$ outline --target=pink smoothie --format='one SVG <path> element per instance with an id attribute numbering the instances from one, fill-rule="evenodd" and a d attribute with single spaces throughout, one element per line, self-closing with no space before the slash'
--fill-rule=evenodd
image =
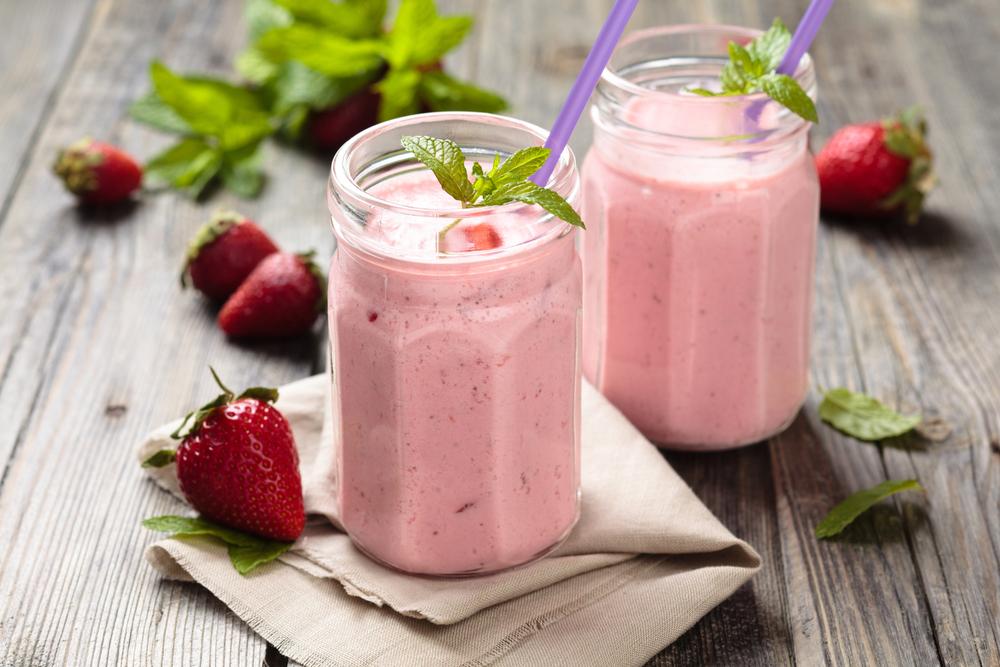
<path id="1" fill-rule="evenodd" d="M 813 164 L 803 137 L 776 150 L 752 145 L 753 155 L 723 157 L 694 145 L 677 148 L 641 146 L 599 133 L 584 165 L 583 215 L 589 222 L 601 220 L 600 233 L 584 234 L 585 304 L 584 374 L 650 439 L 676 448 L 720 449 L 758 441 L 784 428 L 800 407 L 806 392 L 818 190 Z M 676 115 L 684 106 L 674 104 L 667 115 L 647 101 L 634 100 L 624 114 L 631 125 L 673 133 L 673 125 L 713 135 L 713 122 L 720 127 L 716 136 L 728 134 L 727 124 L 743 121 L 721 105 L 689 105 L 690 118 Z"/>
<path id="2" fill-rule="evenodd" d="M 378 211 L 369 219 L 364 233 L 381 247 L 411 258 L 408 262 L 360 251 L 341 240 L 330 271 L 330 322 L 334 375 L 339 397 L 339 500 L 342 523 L 356 544 L 382 562 L 405 571 L 429 574 L 468 574 L 494 571 L 524 563 L 546 552 L 568 535 L 578 516 L 579 460 L 579 393 L 578 346 L 581 293 L 580 268 L 572 234 L 511 249 L 527 240 L 542 212 L 533 208 L 489 219 L 503 241 L 501 249 L 479 253 L 470 247 L 464 229 L 481 221 L 465 220 L 447 234 L 445 246 L 454 261 L 436 261 L 436 233 L 443 221 Z M 385 200 L 422 207 L 459 208 L 427 171 L 392 176 L 367 190 Z"/>

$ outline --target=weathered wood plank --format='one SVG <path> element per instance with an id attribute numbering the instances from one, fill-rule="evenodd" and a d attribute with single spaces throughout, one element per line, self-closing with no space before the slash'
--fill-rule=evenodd
<path id="1" fill-rule="evenodd" d="M 30 11 L 21 3 L 10 2 L 0 3 L 0 25 L 4 26 L 4 39 L 0 41 L 0 90 L 4 91 L 0 98 L 0 154 L 5 157 L 0 163 L 0 219 L 7 206 L 12 189 L 21 173 L 34 140 L 47 119 L 49 106 L 58 94 L 59 87 L 86 33 L 94 0 L 41 0 L 31 4 Z"/>
<path id="2" fill-rule="evenodd" d="M 143 547 L 155 537 L 139 527 L 141 517 L 180 509 L 179 504 L 146 482 L 132 459 L 132 446 L 149 428 L 195 405 L 215 393 L 205 367 L 212 362 L 232 384 L 286 382 L 315 370 L 321 346 L 317 337 L 267 347 L 228 344 L 214 326 L 211 310 L 194 294 L 179 292 L 176 278 L 186 241 L 211 210 L 170 195 L 148 198 L 133 209 L 82 214 L 60 192 L 46 169 L 56 147 L 85 132 L 114 138 L 143 157 L 152 154 L 166 140 L 124 119 L 128 103 L 146 90 L 146 62 L 158 56 L 177 68 L 224 71 L 242 39 L 240 0 L 206 3 L 185 0 L 157 3 L 123 0 L 102 3 L 92 30 L 32 155 L 0 232 L 0 296 L 6 311 L 0 330 L 0 359 L 10 359 L 0 392 L 0 469 L 4 470 L 0 492 L 0 664 L 206 664 L 261 663 L 266 644 L 213 598 L 198 587 L 162 582 L 141 558 Z M 295 171 L 298 177 L 275 180 L 263 199 L 248 206 L 222 196 L 213 205 L 242 207 L 291 248 L 315 246 L 327 254 L 331 245 L 323 205 L 324 163 L 277 148 L 267 155 L 272 173 Z"/>

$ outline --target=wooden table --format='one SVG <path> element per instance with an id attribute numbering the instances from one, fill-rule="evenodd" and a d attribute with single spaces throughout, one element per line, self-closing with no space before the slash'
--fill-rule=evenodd
<path id="1" fill-rule="evenodd" d="M 149 196 L 130 210 L 79 212 L 48 171 L 56 149 L 86 134 L 116 142 L 146 158 L 168 140 L 126 119 L 126 106 L 147 89 L 147 61 L 157 57 L 182 70 L 225 72 L 244 41 L 240 0 L 6 0 L 0 11 L 0 308 L 0 665 L 284 665 L 285 660 L 202 588 L 162 581 L 140 556 L 154 536 L 138 526 L 142 517 L 179 510 L 179 503 L 143 479 L 132 447 L 147 431 L 215 394 L 206 367 L 211 361 L 232 384 L 279 384 L 323 369 L 323 337 L 248 347 L 226 342 L 203 301 L 177 287 L 178 268 L 188 239 L 215 206 L 236 207 L 262 222 L 286 247 L 332 249 L 323 192 L 328 161 L 271 145 L 266 158 L 273 178 L 261 199 L 245 203 L 221 194 L 205 207 L 173 195 Z M 816 386 L 848 385 L 936 419 L 934 437 L 900 448 L 860 444 L 832 431 L 816 419 L 816 393 L 786 434 L 737 452 L 706 455 L 667 454 L 667 458 L 729 528 L 760 550 L 765 565 L 757 577 L 654 659 L 653 664 L 1000 664 L 1000 222 L 1000 91 L 995 52 L 1000 39 L 1000 7 L 995 0 L 843 0 L 834 9 L 814 50 L 821 84 L 819 139 L 844 122 L 868 119 L 918 101 L 929 115 L 942 183 L 919 227 L 824 223 L 819 242 L 812 374 Z M 448 64 L 456 71 L 505 92 L 522 118 L 550 123 L 611 0 L 465 0 L 441 5 L 477 14 L 476 32 Z M 646 0 L 632 27 L 693 21 L 764 25 L 776 14 L 797 22 L 806 0 L 674 2 Z M 811 529 L 830 507 L 851 492 L 889 478 L 918 477 L 928 491 L 877 507 L 841 542 L 817 542 Z M 589 144 L 589 126 L 574 137 L 578 155 Z"/>

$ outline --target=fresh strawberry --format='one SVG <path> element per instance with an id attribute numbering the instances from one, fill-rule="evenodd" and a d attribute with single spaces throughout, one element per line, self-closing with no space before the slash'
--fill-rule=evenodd
<path id="1" fill-rule="evenodd" d="M 312 113 L 307 123 L 306 134 L 309 144 L 317 148 L 327 150 L 335 150 L 356 134 L 377 123 L 380 95 L 368 87 L 332 107 Z"/>
<path id="2" fill-rule="evenodd" d="M 212 374 L 223 392 L 214 400 L 187 416 L 172 437 L 182 440 L 177 450 L 160 450 L 142 465 L 160 467 L 175 461 L 179 486 L 188 502 L 206 518 L 233 528 L 273 540 L 293 541 L 302 533 L 305 519 L 301 479 L 293 434 L 286 418 L 272 404 L 279 397 L 276 389 L 253 387 L 237 396 L 223 384 L 213 369 Z"/>
<path id="3" fill-rule="evenodd" d="M 219 212 L 207 223 L 200 228 L 189 245 L 181 277 L 181 286 L 186 286 L 189 278 L 194 287 L 213 300 L 222 301 L 229 297 L 264 258 L 279 251 L 278 247 L 266 233 L 252 221 L 239 214 L 230 212 Z"/>
<path id="4" fill-rule="evenodd" d="M 117 202 L 125 199 L 140 187 L 143 173 L 141 168 L 132 157 L 114 146 L 85 138 L 71 145 L 60 152 L 53 168 L 54 173 L 62 179 L 67 189 L 77 197 L 81 202 L 91 204 L 104 204 Z"/>
<path id="5" fill-rule="evenodd" d="M 932 155 L 925 141 L 927 125 L 917 110 L 911 109 L 889 119 L 843 127 L 834 134 L 819 153 L 816 160 L 820 183 L 822 208 L 833 213 L 873 216 L 887 216 L 903 210 L 908 222 L 915 223 L 918 219 L 925 199 L 935 182 L 932 166 Z"/>
<path id="6" fill-rule="evenodd" d="M 308 331 L 324 308 L 324 276 L 312 260 L 312 253 L 300 255 L 291 253 L 279 252 L 268 256 L 257 266 L 224 305 L 218 316 L 219 327 L 227 334 L 234 337 L 269 338 L 292 336 Z"/>
<path id="7" fill-rule="evenodd" d="M 502 238 L 493 226 L 488 223 L 479 223 L 475 225 L 463 228 L 466 239 L 474 250 L 487 250 L 496 248 L 502 246 Z"/>

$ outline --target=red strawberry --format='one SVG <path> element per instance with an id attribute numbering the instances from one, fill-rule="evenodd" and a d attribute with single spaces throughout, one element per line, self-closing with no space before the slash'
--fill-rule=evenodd
<path id="1" fill-rule="evenodd" d="M 187 416 L 172 437 L 183 439 L 176 451 L 161 450 L 142 465 L 160 467 L 176 461 L 179 486 L 188 502 L 206 518 L 233 528 L 273 540 L 293 541 L 301 534 L 305 521 L 302 487 L 294 438 L 289 423 L 281 413 L 271 405 L 278 397 L 277 390 L 260 387 L 249 388 L 237 397 L 221 382 L 213 369 L 211 374 L 224 392 L 213 401 Z"/>
<path id="2" fill-rule="evenodd" d="M 229 297 L 263 259 L 279 250 L 270 237 L 252 221 L 239 214 L 230 212 L 219 212 L 197 232 L 189 245 L 181 277 L 181 285 L 186 287 L 188 277 L 196 288 L 210 298 L 221 301 Z"/>
<path id="3" fill-rule="evenodd" d="M 140 187 L 142 179 L 142 169 L 131 156 L 111 145 L 84 138 L 61 151 L 53 167 L 54 173 L 62 179 L 67 189 L 85 203 L 92 204 L 101 204 L 118 202 L 128 197 Z"/>
<path id="4" fill-rule="evenodd" d="M 302 255 L 280 252 L 268 256 L 257 266 L 224 305 L 218 316 L 218 324 L 226 334 L 235 337 L 267 338 L 292 336 L 308 331 L 325 305 L 324 291 L 325 278 L 312 260 L 312 252 Z"/>
<path id="5" fill-rule="evenodd" d="M 307 123 L 306 132 L 308 142 L 316 148 L 331 150 L 336 149 L 359 132 L 377 123 L 380 95 L 368 87 L 332 107 L 312 113 Z"/>
<path id="6" fill-rule="evenodd" d="M 932 155 L 925 141 L 927 127 L 918 111 L 911 109 L 889 119 L 844 127 L 837 131 L 818 154 L 816 161 L 820 182 L 822 206 L 828 212 L 869 216 L 886 216 L 904 210 L 908 222 L 915 223 L 919 217 L 926 195 L 933 187 L 935 180 L 932 169 Z"/>
<path id="7" fill-rule="evenodd" d="M 488 223 L 479 223 L 475 225 L 463 228 L 466 239 L 474 250 L 487 250 L 496 248 L 502 245 L 502 238 L 493 226 Z"/>

